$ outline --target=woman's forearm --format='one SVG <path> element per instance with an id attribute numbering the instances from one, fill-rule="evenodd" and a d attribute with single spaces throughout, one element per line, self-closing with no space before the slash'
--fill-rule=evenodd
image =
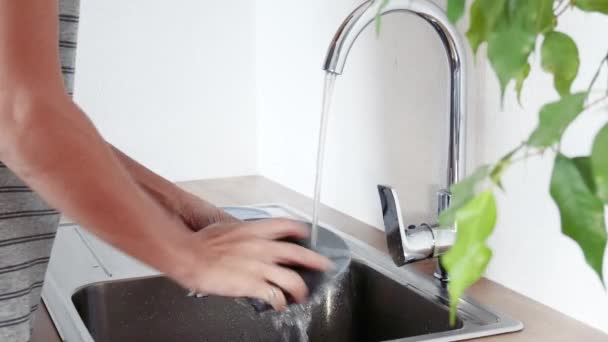
<path id="1" fill-rule="evenodd" d="M 155 173 L 128 156 L 117 148 L 110 144 L 110 147 L 122 165 L 129 173 L 133 179 L 140 187 L 154 198 L 158 203 L 171 212 L 174 212 L 178 210 L 180 205 L 180 199 L 183 195 L 184 191 L 169 181 Z"/>
<path id="2" fill-rule="evenodd" d="M 0 159 L 5 163 L 48 202 L 108 242 L 160 270 L 171 273 L 174 266 L 179 265 L 180 247 L 190 232 L 180 221 L 170 215 L 137 186 L 89 121 L 69 100 L 36 101 L 32 96 L 32 102 L 15 107 L 18 113 L 0 113 L 0 126 L 2 130 L 0 137 Z"/>
<path id="3" fill-rule="evenodd" d="M 137 258 L 160 270 L 175 276 L 188 258 L 183 247 L 192 234 L 181 221 L 169 215 L 134 182 L 88 119 L 65 93 L 61 72 L 58 47 L 58 1 L 0 1 L 0 159 L 52 206 L 60 210 L 108 242 Z"/>
<path id="4" fill-rule="evenodd" d="M 186 210 L 177 217 L 174 210 L 164 208 L 148 194 L 171 197 L 176 188 L 168 182 L 121 154 L 115 154 L 86 117 L 64 92 L 58 51 L 57 0 L 39 1 L 0 1 L 0 159 L 52 206 L 60 210 L 112 245 L 165 273 L 186 287 L 214 295 L 257 298 L 265 300 L 279 310 L 288 304 L 282 290 L 303 303 L 307 294 L 306 284 L 296 272 L 284 266 L 292 265 L 327 271 L 331 266 L 331 261 L 306 248 L 280 240 L 306 238 L 308 231 L 306 227 L 290 220 L 275 220 L 243 222 L 218 215 L 212 225 L 209 217 L 197 217 L 198 213 L 208 211 L 207 203 L 191 195 Z"/>
<path id="5" fill-rule="evenodd" d="M 115 147 L 110 145 L 115 155 L 121 163 L 128 171 L 136 183 L 170 213 L 178 216 L 184 221 L 189 224 L 191 229 L 198 230 L 209 224 L 214 222 L 221 218 L 225 213 L 212 204 L 187 192 L 166 179 L 155 173 L 131 158 Z M 194 217 L 196 222 L 191 222 Z"/>

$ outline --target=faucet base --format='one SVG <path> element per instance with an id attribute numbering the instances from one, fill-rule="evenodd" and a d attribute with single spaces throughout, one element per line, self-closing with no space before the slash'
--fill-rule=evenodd
<path id="1" fill-rule="evenodd" d="M 441 263 L 440 258 L 437 258 L 437 262 L 436 269 L 433 275 L 434 277 L 443 283 L 448 283 L 450 279 L 447 270 L 443 267 Z"/>

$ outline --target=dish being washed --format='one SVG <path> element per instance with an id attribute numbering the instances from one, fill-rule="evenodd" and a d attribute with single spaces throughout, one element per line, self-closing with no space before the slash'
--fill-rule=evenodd
<path id="1" fill-rule="evenodd" d="M 349 249 L 345 242 L 336 234 L 318 226 L 316 246 L 311 246 L 311 241 L 310 237 L 302 240 L 289 239 L 284 241 L 296 244 L 315 251 L 320 254 L 330 259 L 334 263 L 334 268 L 327 272 L 322 272 L 301 267 L 287 265 L 287 267 L 297 272 L 303 279 L 309 290 L 309 296 L 308 303 L 314 304 L 324 297 L 324 292 L 329 291 L 337 280 L 347 270 L 351 260 Z M 264 312 L 273 309 L 270 305 L 263 301 L 258 299 L 249 299 L 249 301 L 258 313 Z M 285 294 L 288 301 L 288 309 L 295 304 L 293 299 L 287 294 Z M 308 222 L 299 222 L 311 229 L 312 229 L 312 224 Z"/>

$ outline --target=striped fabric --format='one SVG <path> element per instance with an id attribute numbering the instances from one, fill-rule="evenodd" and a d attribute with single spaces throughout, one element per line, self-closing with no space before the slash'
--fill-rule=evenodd
<path id="1" fill-rule="evenodd" d="M 38 307 L 45 274 L 60 216 L 56 210 L 52 209 L 0 161 L 0 342 L 22 342 L 29 341 L 34 317 Z M 59 44 L 66 91 L 72 96 L 73 93 L 79 5 L 79 0 L 60 0 L 60 39 Z"/>

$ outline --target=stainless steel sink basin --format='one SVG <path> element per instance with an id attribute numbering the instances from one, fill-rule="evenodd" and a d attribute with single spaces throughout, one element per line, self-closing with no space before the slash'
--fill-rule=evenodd
<path id="1" fill-rule="evenodd" d="M 361 261 L 353 261 L 346 274 L 341 277 L 335 291 L 329 292 L 312 311 L 310 325 L 305 318 L 301 324 L 278 324 L 282 314 L 274 312 L 257 313 L 246 301 L 219 297 L 196 298 L 187 296 L 186 291 L 164 277 L 160 277 L 101 283 L 85 287 L 73 295 L 73 302 L 94 340 L 100 342 L 135 341 L 159 342 L 174 341 L 186 342 L 215 341 L 296 341 L 307 338 L 313 341 L 383 341 L 447 331 L 451 329 L 448 323 L 448 312 L 445 306 L 431 302 L 410 288 L 387 277 Z M 462 322 L 458 320 L 457 329 L 462 327 Z"/>
<path id="2" fill-rule="evenodd" d="M 521 323 L 483 306 L 466 296 L 460 301 L 457 324 L 451 328 L 448 323 L 448 294 L 436 279 L 419 273 L 408 267 L 396 268 L 390 258 L 366 244 L 329 227 L 326 229 L 345 242 L 351 261 L 331 287 L 320 292 L 308 306 L 295 306 L 286 314 L 271 312 L 257 313 L 247 300 L 216 297 L 197 298 L 188 296 L 186 291 L 166 278 L 84 232 L 80 227 L 73 225 L 60 228 L 43 293 L 44 299 L 63 339 L 67 341 L 101 342 L 160 341 L 164 342 L 215 341 L 417 341 L 455 341 L 516 331 L 523 328 Z M 269 215 L 305 219 L 303 215 L 282 205 L 259 206 Z"/>

